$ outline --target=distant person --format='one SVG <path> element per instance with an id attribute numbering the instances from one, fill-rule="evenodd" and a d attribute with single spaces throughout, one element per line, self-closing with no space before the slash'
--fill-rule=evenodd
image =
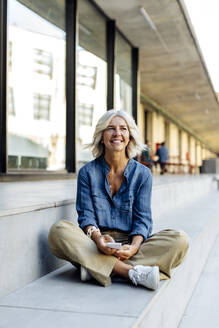
<path id="1" fill-rule="evenodd" d="M 66 260 L 79 267 L 82 282 L 88 280 L 91 276 L 104 286 L 111 285 L 111 275 L 117 274 L 127 279 L 135 285 L 140 285 L 153 290 L 158 288 L 160 279 L 169 279 L 171 275 L 171 270 L 181 263 L 187 251 L 188 245 L 188 237 L 184 232 L 169 229 L 152 234 L 151 198 L 152 184 L 152 175 L 149 169 L 132 158 L 140 154 L 143 148 L 137 127 L 133 118 L 123 111 L 109 110 L 99 120 L 95 130 L 91 147 L 95 159 L 83 166 L 79 171 L 76 206 L 78 214 L 78 225 L 66 220 L 61 220 L 53 225 L 49 234 L 49 243 L 51 251 L 58 257 Z"/>
<path id="2" fill-rule="evenodd" d="M 143 164 L 150 168 L 151 169 L 153 165 L 153 160 L 151 159 L 149 146 L 148 145 L 148 140 L 146 140 L 146 142 L 144 146 L 145 146 L 140 156 L 139 157 L 139 161 Z"/>
<path id="3" fill-rule="evenodd" d="M 158 162 L 160 165 L 161 170 L 160 174 L 163 175 L 166 171 L 166 164 L 168 160 L 168 149 L 165 145 L 165 142 L 162 142 L 156 153 L 157 156 L 159 157 Z"/>

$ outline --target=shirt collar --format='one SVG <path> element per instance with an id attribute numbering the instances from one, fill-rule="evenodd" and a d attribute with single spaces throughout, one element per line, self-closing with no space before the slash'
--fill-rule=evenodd
<path id="1" fill-rule="evenodd" d="M 104 158 L 104 155 L 101 155 L 99 158 L 101 166 L 102 166 L 105 174 L 108 174 L 110 170 L 110 169 L 107 163 Z M 134 164 L 134 160 L 132 157 L 128 162 L 124 172 L 124 175 L 127 179 L 129 175 L 132 168 Z"/>

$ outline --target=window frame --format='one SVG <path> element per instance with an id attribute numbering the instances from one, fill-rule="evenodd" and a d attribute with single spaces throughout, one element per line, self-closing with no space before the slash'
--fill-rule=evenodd
<path id="1" fill-rule="evenodd" d="M 61 171 L 48 171 L 44 170 L 28 172 L 24 170 L 8 171 L 7 162 L 8 162 L 7 143 L 7 70 L 7 12 L 8 0 L 0 0 L 0 138 L 1 142 L 0 147 L 0 176 L 8 176 L 13 175 L 22 176 L 22 180 L 25 176 L 35 176 L 38 180 L 42 175 L 44 178 L 53 176 L 58 178 L 64 176 L 72 177 L 71 173 L 76 173 L 76 111 L 78 110 L 76 107 L 76 74 L 77 38 L 79 26 L 78 21 L 78 11 L 77 0 L 65 0 L 65 16 L 66 38 L 66 68 L 66 78 L 65 82 L 66 104 L 66 151 L 65 170 Z M 132 47 L 132 93 L 133 116 L 137 123 L 137 110 L 139 94 L 138 89 L 138 48 L 134 48 L 133 46 L 120 30 L 117 28 L 115 20 L 111 20 L 93 0 L 88 0 L 105 19 L 106 29 L 107 67 L 107 110 L 114 108 L 114 88 L 115 66 L 116 62 L 115 53 L 115 42 L 116 32 L 119 32 L 122 36 Z"/>
<path id="2" fill-rule="evenodd" d="M 1 139 L 0 148 L 0 173 L 6 174 L 7 170 L 7 110 L 6 112 L 7 104 L 7 97 L 6 92 L 7 87 L 6 83 L 7 69 L 7 16 L 7 1 L 0 0 L 0 141 Z"/>

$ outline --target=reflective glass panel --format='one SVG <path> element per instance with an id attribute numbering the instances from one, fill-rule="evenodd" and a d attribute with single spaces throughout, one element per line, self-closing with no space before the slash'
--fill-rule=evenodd
<path id="1" fill-rule="evenodd" d="M 77 56 L 78 60 L 77 65 L 77 142 L 76 146 L 77 150 L 77 168 L 81 167 L 85 163 L 92 159 L 92 155 L 90 150 L 86 149 L 85 145 L 91 142 L 95 127 L 98 120 L 106 110 L 106 90 L 107 74 L 106 51 L 106 27 L 105 20 L 95 8 L 87 1 L 83 0 L 78 0 L 79 20 L 79 41 L 77 49 Z"/>
<path id="2" fill-rule="evenodd" d="M 116 109 L 121 109 L 126 111 L 132 114 L 132 68 L 131 70 L 132 64 L 132 48 L 119 32 L 116 32 L 116 79 L 115 83 L 116 87 L 115 89 L 116 93 L 115 95 L 116 105 Z"/>
<path id="3" fill-rule="evenodd" d="M 65 23 L 65 1 L 37 0 L 38 1 L 24 0 L 8 0 L 8 61 L 7 65 L 8 71 L 7 76 L 8 80 L 7 93 L 8 131 L 8 168 L 22 170 L 63 170 L 65 166 L 66 114 L 65 85 L 65 33 L 64 29 Z"/>

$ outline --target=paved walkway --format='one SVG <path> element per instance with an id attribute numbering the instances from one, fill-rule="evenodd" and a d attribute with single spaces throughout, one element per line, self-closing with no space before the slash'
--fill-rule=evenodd
<path id="1" fill-rule="evenodd" d="M 211 252 L 208 260 L 205 266 L 202 274 L 190 301 L 187 307 L 181 322 L 178 328 L 218 328 L 219 326 L 219 266 L 219 234 Z"/>

